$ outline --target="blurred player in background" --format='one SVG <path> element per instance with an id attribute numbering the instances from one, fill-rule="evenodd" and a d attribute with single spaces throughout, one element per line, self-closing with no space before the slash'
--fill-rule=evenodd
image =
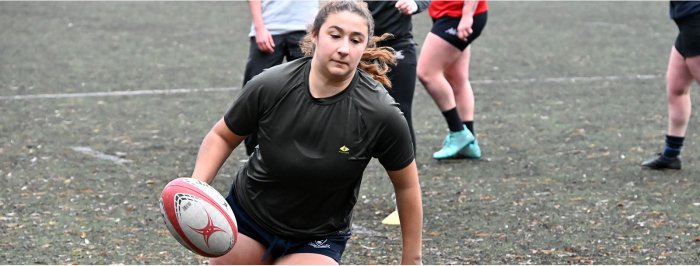
<path id="1" fill-rule="evenodd" d="M 469 158 L 478 160 L 481 156 L 481 151 L 474 134 L 474 94 L 469 80 L 470 44 L 479 37 L 486 24 L 488 4 L 485 0 L 473 1 L 443 1 L 438 0 L 430 2 L 429 13 L 433 21 L 431 32 L 427 35 L 420 53 L 417 69 L 419 79 L 442 113 L 447 123 L 449 131 L 441 149 L 433 154 L 433 159 Z"/>
<path id="2" fill-rule="evenodd" d="M 403 113 L 409 126 L 414 147 L 416 146 L 415 135 L 412 122 L 412 105 L 416 81 L 416 75 L 417 53 L 416 48 L 417 44 L 414 40 L 413 31 L 412 16 L 425 10 L 431 2 L 429 1 L 400 0 L 398 1 L 367 1 L 368 7 L 375 21 L 375 36 L 381 36 L 387 33 L 394 35 L 376 45 L 381 46 L 389 46 L 393 48 L 396 54 L 396 65 L 391 65 L 391 70 L 388 74 L 392 84 L 391 88 L 387 88 L 390 94 L 399 104 L 399 108 Z"/>
<path id="3" fill-rule="evenodd" d="M 671 50 L 669 57 L 666 78 L 666 88 L 668 112 L 668 124 L 664 150 L 657 157 L 641 163 L 643 167 L 651 169 L 681 169 L 681 162 L 680 155 L 685 137 L 691 113 L 690 89 L 693 81 L 700 83 L 700 2 L 694 1 L 670 1 L 670 16 L 676 24 L 679 30 L 675 43 Z"/>
<path id="4" fill-rule="evenodd" d="M 396 64 L 391 66 L 391 71 L 387 74 L 392 84 L 388 89 L 389 93 L 397 102 L 408 124 L 415 153 L 416 145 L 415 132 L 412 121 L 412 105 L 414 96 L 416 81 L 416 76 L 417 54 L 416 48 L 417 44 L 414 40 L 412 19 L 413 15 L 424 11 L 431 1 L 398 0 L 400 1 L 367 1 L 368 7 L 375 21 L 375 35 L 380 36 L 387 34 L 392 34 L 390 38 L 377 44 L 379 46 L 389 46 L 394 49 L 396 56 Z M 386 224 L 392 224 L 396 225 L 400 224 L 397 210 L 394 211 L 381 221 Z"/>
<path id="5" fill-rule="evenodd" d="M 289 62 L 304 56 L 298 44 L 305 35 L 308 26 L 318 10 L 319 0 L 248 0 L 249 6 L 252 18 L 252 23 L 249 35 L 250 39 L 249 53 L 244 73 L 243 86 L 251 79 L 265 69 L 282 63 L 284 59 Z M 254 132 L 246 140 L 246 154 L 251 155 L 257 143 L 257 136 Z"/>

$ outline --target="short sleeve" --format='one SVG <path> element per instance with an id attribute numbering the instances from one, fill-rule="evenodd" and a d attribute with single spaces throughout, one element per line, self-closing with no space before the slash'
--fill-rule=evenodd
<path id="1" fill-rule="evenodd" d="M 252 78 L 244 87 L 239 97 L 235 99 L 233 103 L 224 116 L 224 120 L 229 129 L 236 134 L 242 136 L 246 136 L 251 134 L 257 130 L 259 118 L 261 113 L 263 86 L 260 79 Z"/>
<path id="2" fill-rule="evenodd" d="M 234 102 L 228 111 L 224 114 L 224 120 L 229 129 L 236 134 L 242 136 L 247 136 L 258 130 L 259 122 L 262 119 L 272 111 L 275 104 L 300 83 L 303 82 L 305 67 L 309 65 L 310 58 L 305 58 L 274 66 L 267 69 L 254 77 L 244 86 L 240 95 Z"/>
<path id="3" fill-rule="evenodd" d="M 392 171 L 402 169 L 411 163 L 415 158 L 413 145 L 408 125 L 402 113 L 396 105 L 393 105 L 388 107 L 382 120 L 379 124 L 380 128 L 374 150 L 374 157 L 376 157 L 386 170 Z"/>

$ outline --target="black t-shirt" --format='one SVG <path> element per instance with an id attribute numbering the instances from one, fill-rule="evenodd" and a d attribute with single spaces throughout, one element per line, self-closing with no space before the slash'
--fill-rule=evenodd
<path id="1" fill-rule="evenodd" d="M 260 226 L 273 233 L 291 239 L 309 239 L 346 232 L 350 229 L 353 208 L 356 202 L 364 170 L 372 157 L 376 158 L 388 170 L 399 170 L 411 163 L 414 158 L 412 143 L 406 120 L 385 88 L 365 72 L 358 70 L 350 85 L 342 92 L 329 98 L 317 99 L 311 96 L 308 86 L 311 58 L 303 58 L 270 68 L 249 81 L 224 117 L 227 126 L 236 134 L 245 136 L 257 129 L 259 145 L 249 159 L 238 172 L 234 186 L 236 195 L 242 207 Z"/>

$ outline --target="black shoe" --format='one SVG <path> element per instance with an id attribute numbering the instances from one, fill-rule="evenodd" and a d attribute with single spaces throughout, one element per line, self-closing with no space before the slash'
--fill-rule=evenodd
<path id="1" fill-rule="evenodd" d="M 642 166 L 650 169 L 661 170 L 666 169 L 670 169 L 681 170 L 681 161 L 679 157 L 667 157 L 660 153 L 659 153 L 657 158 L 646 161 L 642 163 Z"/>

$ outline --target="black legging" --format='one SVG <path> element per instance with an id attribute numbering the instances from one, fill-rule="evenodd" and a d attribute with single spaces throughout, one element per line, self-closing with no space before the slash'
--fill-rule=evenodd
<path id="1" fill-rule="evenodd" d="M 415 134 L 412 122 L 412 105 L 416 82 L 416 68 L 417 62 L 416 47 L 411 40 L 410 42 L 403 42 L 403 45 L 392 46 L 395 50 L 397 54 L 397 66 L 392 66 L 392 70 L 387 74 L 392 83 L 392 87 L 387 89 L 392 97 L 394 98 L 399 105 L 399 108 L 403 113 L 408 125 L 415 153 L 416 147 L 416 141 Z"/>

